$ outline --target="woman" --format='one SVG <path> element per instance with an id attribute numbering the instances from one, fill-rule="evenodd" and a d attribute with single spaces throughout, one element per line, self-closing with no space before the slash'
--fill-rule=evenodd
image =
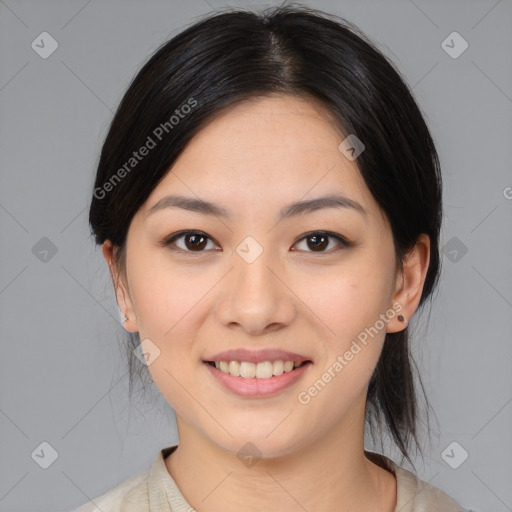
<path id="1" fill-rule="evenodd" d="M 162 46 L 135 77 L 118 108 L 102 150 L 90 210 L 90 223 L 110 270 L 125 329 L 137 339 L 137 355 L 176 414 L 179 444 L 162 449 L 150 470 L 132 478 L 77 510 L 81 511 L 262 511 L 411 512 L 464 510 L 456 501 L 383 455 L 364 450 L 365 424 L 385 426 L 406 460 L 413 442 L 417 445 L 417 407 L 407 327 L 412 315 L 431 297 L 440 273 L 439 236 L 442 209 L 440 164 L 429 130 L 407 86 L 389 61 L 354 26 L 343 20 L 301 6 L 270 9 L 260 14 L 237 10 L 216 14 L 193 25 Z"/>

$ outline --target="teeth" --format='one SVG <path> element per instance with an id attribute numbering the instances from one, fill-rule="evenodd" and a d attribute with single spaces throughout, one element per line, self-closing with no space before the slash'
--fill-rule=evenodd
<path id="1" fill-rule="evenodd" d="M 239 376 L 240 374 L 240 369 L 241 365 L 239 362 L 235 361 L 230 361 L 229 364 L 229 374 L 231 374 L 233 376 Z"/>
<path id="2" fill-rule="evenodd" d="M 258 363 L 231 361 L 225 361 L 215 362 L 215 367 L 224 373 L 229 374 L 235 377 L 267 379 L 272 377 L 281 375 L 285 372 L 289 372 L 301 365 L 301 363 L 290 361 L 277 360 L 272 362 L 268 361 Z"/>
<path id="3" fill-rule="evenodd" d="M 256 366 L 254 363 L 246 362 L 241 362 L 239 368 L 239 375 L 242 377 L 248 378 L 252 378 L 256 377 Z M 258 362 L 258 366 L 260 365 Z M 231 366 L 231 361 L 230 364 Z"/>
<path id="4" fill-rule="evenodd" d="M 280 360 L 279 361 L 275 361 L 272 366 L 273 366 L 273 368 L 272 372 L 274 376 L 278 376 L 282 374 L 284 371 L 284 362 Z"/>
<path id="5" fill-rule="evenodd" d="M 293 370 L 294 366 L 294 365 L 293 361 L 288 361 L 284 362 L 284 372 L 288 372 Z"/>
<path id="6" fill-rule="evenodd" d="M 255 377 L 258 378 L 269 378 L 273 376 L 273 363 L 269 361 L 265 361 L 267 362 L 258 363 L 258 364 L 253 366 L 255 366 Z"/>

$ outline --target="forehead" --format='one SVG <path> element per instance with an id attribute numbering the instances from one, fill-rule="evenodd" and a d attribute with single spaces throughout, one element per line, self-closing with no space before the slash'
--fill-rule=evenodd
<path id="1" fill-rule="evenodd" d="M 248 100 L 227 109 L 213 119 L 196 134 L 177 159 L 170 171 L 153 191 L 146 203 L 146 212 L 168 193 L 177 193 L 222 204 L 235 211 L 244 210 L 250 205 L 254 214 L 262 215 L 270 208 L 274 209 L 301 199 L 305 200 L 329 194 L 339 193 L 361 204 L 370 214 L 375 212 L 377 206 L 360 173 L 355 161 L 348 160 L 338 147 L 345 137 L 334 121 L 332 115 L 320 104 L 293 96 L 282 95 Z"/>
<path id="2" fill-rule="evenodd" d="M 318 102 L 288 95 L 275 95 L 268 97 L 253 98 L 226 109 L 214 118 L 193 138 L 195 150 L 205 145 L 215 145 L 217 156 L 225 156 L 230 159 L 243 158 L 245 152 L 250 152 L 262 161 L 275 155 L 280 157 L 287 154 L 287 161 L 299 159 L 299 153 L 303 156 L 305 152 L 322 153 L 324 157 L 330 154 L 337 157 L 339 152 L 338 145 L 344 137 L 335 123 L 335 119 L 329 111 Z"/>

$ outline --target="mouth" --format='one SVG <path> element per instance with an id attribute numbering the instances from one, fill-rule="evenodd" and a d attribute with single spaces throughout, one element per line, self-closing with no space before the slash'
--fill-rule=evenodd
<path id="1" fill-rule="evenodd" d="M 314 362 L 297 355 L 298 361 L 278 359 L 260 360 L 256 362 L 231 360 L 230 361 L 222 360 L 218 361 L 210 360 L 203 361 L 204 367 L 213 378 L 213 382 L 220 384 L 222 388 L 233 394 L 243 398 L 254 399 L 268 398 L 277 395 L 296 384 L 309 373 L 309 368 Z"/>
<path id="2" fill-rule="evenodd" d="M 259 362 L 257 363 L 246 361 L 233 361 L 204 361 L 204 363 L 216 369 L 224 374 L 234 377 L 239 377 L 247 379 L 270 379 L 278 377 L 286 373 L 291 373 L 296 371 L 304 366 L 312 364 L 311 360 L 298 361 L 288 360 L 279 360 Z"/>

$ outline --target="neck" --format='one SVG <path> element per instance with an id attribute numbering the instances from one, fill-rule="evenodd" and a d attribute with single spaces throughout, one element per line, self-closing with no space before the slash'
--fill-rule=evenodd
<path id="1" fill-rule="evenodd" d="M 243 510 L 249 512 L 258 512 L 272 508 L 278 503 L 280 512 L 314 511 L 329 512 L 393 512 L 396 504 L 396 484 L 395 477 L 366 458 L 364 454 L 364 428 L 354 433 L 353 422 L 344 421 L 344 427 L 328 433 L 286 455 L 274 458 L 262 458 L 252 465 L 245 466 L 238 457 L 202 435 L 178 417 L 179 446 L 165 461 L 166 466 L 185 498 L 193 507 L 202 512 L 226 512 Z"/>

